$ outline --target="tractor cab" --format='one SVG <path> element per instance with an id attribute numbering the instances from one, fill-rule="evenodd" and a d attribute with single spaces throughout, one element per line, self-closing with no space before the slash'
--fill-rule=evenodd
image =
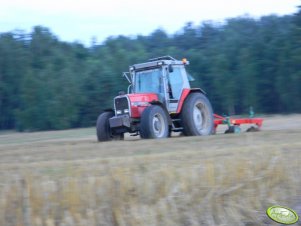
<path id="1" fill-rule="evenodd" d="M 130 67 L 130 72 L 132 87 L 132 93 L 146 93 L 144 94 L 152 93 L 157 94 L 159 101 L 166 106 L 168 112 L 176 112 L 179 102 L 182 93 L 184 89 L 190 89 L 190 86 L 185 68 L 185 65 L 187 65 L 190 63 L 185 59 L 181 61 L 175 59 L 169 56 L 165 56 L 152 59 L 145 63 L 137 64 Z"/>
<path id="2" fill-rule="evenodd" d="M 189 76 L 185 69 L 185 65 L 190 64 L 185 58 L 181 61 L 175 59 L 169 56 L 164 56 L 152 59 L 144 63 L 135 64 L 129 67 L 129 72 L 123 74 L 130 83 L 128 94 L 121 93 L 114 98 L 114 109 L 110 109 L 100 114 L 97 120 L 97 136 L 99 141 L 105 141 L 113 139 L 122 139 L 124 133 L 128 132 L 132 135 L 139 135 L 143 138 L 164 138 L 169 137 L 172 131 L 178 131 L 188 136 L 197 135 L 210 135 L 213 131 L 213 113 L 211 105 L 204 91 L 200 89 L 190 89 Z"/>

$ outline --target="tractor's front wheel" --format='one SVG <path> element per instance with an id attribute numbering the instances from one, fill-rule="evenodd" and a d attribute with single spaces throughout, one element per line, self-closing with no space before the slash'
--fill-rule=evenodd
<path id="1" fill-rule="evenodd" d="M 151 105 L 144 110 L 141 116 L 140 127 L 140 137 L 146 139 L 167 138 L 169 134 L 169 128 L 167 116 L 163 108 L 157 105 Z"/>
<path id="2" fill-rule="evenodd" d="M 115 113 L 111 112 L 102 112 L 104 113 L 100 114 L 97 120 L 96 127 L 97 137 L 98 141 L 102 141 L 119 140 L 123 140 L 124 138 L 124 134 L 113 134 L 110 127 L 109 123 L 109 119 L 113 117 Z"/>
<path id="3" fill-rule="evenodd" d="M 187 98 L 184 103 L 180 116 L 183 128 L 183 134 L 187 136 L 209 135 L 213 133 L 214 122 L 213 111 L 211 105 L 209 101 L 205 95 L 200 93 L 191 93 Z"/>

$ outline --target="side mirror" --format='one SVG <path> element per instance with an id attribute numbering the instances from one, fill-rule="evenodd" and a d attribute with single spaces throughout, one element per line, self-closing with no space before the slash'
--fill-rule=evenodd
<path id="1" fill-rule="evenodd" d="M 127 72 L 123 72 L 123 77 L 125 77 L 131 85 L 132 82 L 132 73 Z"/>
<path id="2" fill-rule="evenodd" d="M 193 82 L 191 81 L 195 81 L 194 77 L 187 73 L 188 81 Z"/>
<path id="3" fill-rule="evenodd" d="M 168 66 L 169 73 L 172 73 L 173 72 L 173 68 L 171 64 Z"/>

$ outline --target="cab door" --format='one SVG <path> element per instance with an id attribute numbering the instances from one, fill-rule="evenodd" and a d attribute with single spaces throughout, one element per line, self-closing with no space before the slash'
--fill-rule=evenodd
<path id="1" fill-rule="evenodd" d="M 176 112 L 183 88 L 189 88 L 189 84 L 187 83 L 187 79 L 184 79 L 184 76 L 186 76 L 185 68 L 181 65 L 173 65 L 173 70 L 172 72 L 168 72 L 167 80 L 168 82 L 167 86 L 167 90 L 168 96 L 167 94 L 168 101 L 167 99 L 168 107 L 168 111 L 171 112 Z"/>

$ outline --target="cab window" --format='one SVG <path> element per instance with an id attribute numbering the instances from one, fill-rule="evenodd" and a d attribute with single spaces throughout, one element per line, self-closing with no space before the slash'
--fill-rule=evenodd
<path id="1" fill-rule="evenodd" d="M 153 70 L 148 70 L 137 72 L 136 71 L 135 78 L 135 86 L 134 84 L 135 92 L 138 93 L 156 93 L 158 94 L 163 93 L 162 74 L 162 73 L 161 69 L 151 69 Z"/>
<path id="2" fill-rule="evenodd" d="M 183 87 L 183 80 L 181 67 L 175 66 L 173 66 L 173 72 L 169 72 L 169 76 L 168 76 L 170 88 L 171 90 L 171 94 L 172 94 L 170 98 L 173 99 L 180 99 L 181 94 Z"/>

